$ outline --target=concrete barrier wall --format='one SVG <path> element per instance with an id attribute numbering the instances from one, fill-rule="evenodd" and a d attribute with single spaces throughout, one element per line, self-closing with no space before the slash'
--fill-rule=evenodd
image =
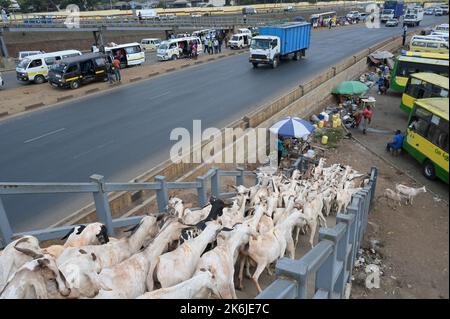
<path id="1" fill-rule="evenodd" d="M 234 122 L 226 127 L 240 127 L 244 129 L 248 127 L 269 127 L 282 117 L 294 114 L 305 118 L 323 107 L 324 103 L 332 103 L 331 89 L 337 84 L 343 81 L 353 79 L 366 70 L 366 59 L 368 54 L 379 49 L 390 51 L 398 49 L 401 45 L 401 37 L 388 39 L 372 47 L 359 52 L 355 55 L 346 59 L 335 66 L 326 70 L 310 81 L 301 85 L 267 104 L 259 108 L 242 119 Z M 205 173 L 213 166 L 224 169 L 230 168 L 230 164 L 217 164 L 173 163 L 170 159 L 133 180 L 135 181 L 144 182 L 153 181 L 155 176 L 159 175 L 166 176 L 168 181 L 182 180 L 189 181 L 193 180 L 198 176 Z M 152 191 L 141 191 L 136 193 L 123 192 L 110 196 L 111 212 L 113 216 L 130 215 L 130 210 L 135 213 L 142 213 L 152 196 Z M 67 223 L 75 224 L 95 212 L 95 206 L 91 204 L 52 226 L 58 226 Z M 214 140 L 202 143 L 202 147 L 217 141 Z M 134 202 L 138 199 L 145 202 L 137 206 Z"/>

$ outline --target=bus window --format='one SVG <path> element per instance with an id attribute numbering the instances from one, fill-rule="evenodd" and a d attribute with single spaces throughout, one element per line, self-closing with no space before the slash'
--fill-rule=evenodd
<path id="1" fill-rule="evenodd" d="M 440 148 L 441 148 L 447 152 L 448 152 L 448 127 L 449 126 L 445 125 L 445 121 L 443 121 L 438 117 L 437 116 L 433 115 L 429 128 L 427 135 L 427 139 L 434 144 Z"/>
<path id="2" fill-rule="evenodd" d="M 421 108 L 417 108 L 415 115 L 414 117 L 412 118 L 416 120 L 415 127 L 415 132 L 423 137 L 427 137 L 428 131 L 430 120 L 432 116 L 432 113 L 426 110 Z"/>
<path id="3" fill-rule="evenodd" d="M 141 52 L 141 48 L 138 46 L 133 46 L 131 47 L 126 47 L 125 50 L 127 54 L 134 54 L 139 53 Z"/>

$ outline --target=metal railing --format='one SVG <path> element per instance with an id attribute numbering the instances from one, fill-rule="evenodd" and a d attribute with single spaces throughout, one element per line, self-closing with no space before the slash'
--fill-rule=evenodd
<path id="1" fill-rule="evenodd" d="M 319 243 L 301 258 L 297 260 L 282 258 L 276 263 L 276 271 L 277 279 L 258 295 L 256 299 L 304 299 L 308 298 L 321 299 L 336 299 L 345 297 L 347 284 L 351 283 L 352 272 L 358 250 L 360 246 L 367 224 L 369 210 L 375 194 L 377 175 L 377 169 L 372 166 L 369 184 L 360 191 L 352 196 L 352 200 L 345 213 L 336 215 L 336 226 L 332 228 L 320 228 L 319 233 Z"/>
<path id="2" fill-rule="evenodd" d="M 220 181 L 221 177 L 235 177 L 235 181 L 236 185 L 244 185 L 244 176 L 255 176 L 254 172 L 250 172 L 240 168 L 233 171 L 226 171 L 212 168 L 205 175 L 198 177 L 192 182 L 168 182 L 164 176 L 155 176 L 155 182 L 129 183 L 106 183 L 103 176 L 95 174 L 90 177 L 90 183 L 0 183 L 0 234 L 3 244 L 9 244 L 15 237 L 26 235 L 31 235 L 36 237 L 40 240 L 46 240 L 60 238 L 72 229 L 73 225 L 59 227 L 48 229 L 42 229 L 18 233 L 14 232 L 11 226 L 2 201 L 2 195 L 33 194 L 83 193 L 92 193 L 95 205 L 97 220 L 107 226 L 109 235 L 114 235 L 114 229 L 117 228 L 137 224 L 143 216 L 136 216 L 124 218 L 113 219 L 108 198 L 108 193 L 115 192 L 133 192 L 145 190 L 152 190 L 156 192 L 156 198 L 159 212 L 166 212 L 168 201 L 168 191 L 175 189 L 196 189 L 197 193 L 198 203 L 200 207 L 204 206 L 208 200 L 208 193 L 217 197 L 226 198 L 236 195 L 234 192 L 224 193 L 220 193 Z"/>

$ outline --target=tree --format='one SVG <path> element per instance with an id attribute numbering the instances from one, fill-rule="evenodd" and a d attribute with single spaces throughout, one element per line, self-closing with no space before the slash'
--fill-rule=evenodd
<path id="1" fill-rule="evenodd" d="M 10 0 L 0 0 L 0 8 L 9 8 L 11 4 Z"/>

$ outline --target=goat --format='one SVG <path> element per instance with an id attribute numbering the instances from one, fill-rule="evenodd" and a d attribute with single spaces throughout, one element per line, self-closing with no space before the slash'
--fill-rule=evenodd
<path id="1" fill-rule="evenodd" d="M 138 297 L 138 299 L 202 299 L 207 298 L 210 292 L 221 298 L 219 290 L 217 286 L 216 275 L 214 268 L 207 269 L 201 269 L 196 275 L 189 279 L 171 287 L 163 288 L 146 293 Z"/>
<path id="2" fill-rule="evenodd" d="M 295 250 L 293 246 L 292 231 L 294 226 L 304 224 L 305 216 L 296 209 L 292 214 L 275 226 L 274 229 L 264 234 L 256 236 L 256 238 L 250 238 L 249 244 L 248 255 L 257 265 L 256 269 L 252 277 L 259 294 L 262 290 L 258 282 L 259 277 L 266 266 L 284 256 L 287 248 L 292 259 L 294 256 Z M 243 280 L 242 268 L 243 260 L 241 260 L 241 268 L 239 277 L 240 281 L 240 287 L 242 287 L 242 278 Z"/>
<path id="3" fill-rule="evenodd" d="M 109 240 L 106 226 L 97 222 L 86 225 L 80 225 L 75 227 L 65 236 L 61 239 L 63 240 L 67 238 L 66 242 L 62 245 L 53 245 L 43 249 L 44 252 L 49 254 L 57 258 L 61 255 L 64 249 L 71 247 L 78 247 L 90 245 L 99 245 L 106 244 Z"/>
<path id="4" fill-rule="evenodd" d="M 201 268 L 216 267 L 217 269 L 217 273 L 216 277 L 218 289 L 222 298 L 231 299 L 229 298 L 237 299 L 237 298 L 234 286 L 234 266 L 238 256 L 240 246 L 247 244 L 251 235 L 257 236 L 256 227 L 262 216 L 263 207 L 257 207 L 255 214 L 252 218 L 247 219 L 244 223 L 235 225 L 233 231 L 229 232 L 229 237 L 212 250 L 207 252 L 202 255 L 197 266 L 197 273 Z"/>
<path id="5" fill-rule="evenodd" d="M 0 292 L 0 299 L 37 299 L 60 298 L 67 297 L 70 293 L 70 288 L 64 276 L 59 270 L 53 257 L 49 255 L 37 255 L 34 251 L 24 248 L 15 247 L 15 249 L 36 259 L 31 260 L 18 269 L 16 273 L 10 278 L 5 286 Z"/>
<path id="6" fill-rule="evenodd" d="M 32 260 L 34 257 L 24 253 L 16 248 L 25 248 L 32 251 L 36 252 L 36 255 L 43 253 L 40 248 L 38 239 L 32 236 L 23 236 L 7 245 L 0 256 L 0 291 L 3 289 L 9 279 L 13 276 L 16 271 L 26 263 Z"/>
<path id="7" fill-rule="evenodd" d="M 395 204 L 393 207 L 390 203 L 393 202 L 398 202 L 399 206 L 401 206 L 402 199 L 406 198 L 399 193 L 392 190 L 388 188 L 386 188 L 381 196 L 378 197 L 377 201 L 378 201 L 382 198 L 386 198 L 388 201 L 388 205 L 391 209 L 396 210 Z"/>
<path id="8" fill-rule="evenodd" d="M 99 275 L 99 280 L 103 287 L 107 287 L 107 289 L 102 288 L 96 297 L 97 299 L 104 298 L 117 298 L 126 299 L 135 298 L 141 295 L 147 290 L 153 291 L 153 273 L 157 257 L 164 253 L 174 233 L 180 233 L 180 231 L 185 225 L 181 223 L 181 219 L 177 220 L 171 220 L 167 221 L 153 241 L 143 251 L 136 254 L 116 265 L 111 268 L 106 268 L 101 271 Z"/>
<path id="9" fill-rule="evenodd" d="M 199 210 L 192 210 L 185 208 L 182 200 L 176 197 L 171 197 L 168 202 L 168 208 L 169 210 L 173 209 L 184 224 L 195 224 L 202 220 L 207 216 L 211 209 L 211 203 L 209 203 Z"/>
<path id="10" fill-rule="evenodd" d="M 412 205 L 414 197 L 421 193 L 426 193 L 426 188 L 425 186 L 418 188 L 414 188 L 410 187 L 400 184 L 396 184 L 396 191 L 400 194 L 406 197 L 407 197 L 407 204 L 408 202 L 411 206 Z"/>
<path id="11" fill-rule="evenodd" d="M 164 254 L 158 257 L 157 264 L 155 271 L 156 277 L 162 288 L 170 287 L 190 278 L 194 274 L 195 268 L 201 255 L 209 243 L 215 240 L 217 235 L 220 231 L 221 225 L 215 221 L 211 221 L 199 236 L 186 242 L 185 242 L 173 251 Z"/>

